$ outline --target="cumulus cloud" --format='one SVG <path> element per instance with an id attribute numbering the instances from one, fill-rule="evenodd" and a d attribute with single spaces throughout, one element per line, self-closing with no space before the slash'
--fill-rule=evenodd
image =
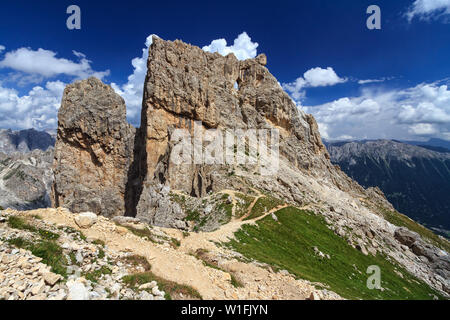
<path id="1" fill-rule="evenodd" d="M 57 125 L 57 113 L 60 106 L 64 88 L 66 84 L 60 81 L 51 81 L 46 83 L 45 87 L 37 86 L 31 89 L 26 95 L 20 96 L 18 92 L 14 89 L 6 88 L 0 86 L 0 127 L 3 128 L 28 129 L 28 128 L 45 129 L 55 128 Z"/>
<path id="2" fill-rule="evenodd" d="M 444 139 L 450 138 L 450 91 L 447 85 L 437 82 L 428 84 L 424 83 L 411 88 L 401 90 L 381 91 L 374 89 L 364 89 L 359 97 L 346 97 L 319 106 L 302 107 L 305 111 L 314 115 L 319 123 L 319 128 L 324 138 L 332 140 L 339 140 L 345 137 L 355 139 L 376 139 L 380 138 L 393 139 L 414 139 L 432 136 Z"/>
<path id="3" fill-rule="evenodd" d="M 406 16 L 410 22 L 416 17 L 423 20 L 435 19 L 436 18 L 444 17 L 444 16 L 448 18 L 448 15 L 450 15 L 450 0 L 415 0 L 414 2 L 407 12 Z M 447 18 L 446 21 L 450 21 Z"/>
<path id="4" fill-rule="evenodd" d="M 294 100 L 298 101 L 302 99 L 305 95 L 305 89 L 309 87 L 316 87 L 333 86 L 337 84 L 347 82 L 347 79 L 339 77 L 333 69 L 334 68 L 329 67 L 325 69 L 319 67 L 313 68 L 305 72 L 303 76 L 298 78 L 293 82 L 289 83 L 285 83 L 282 85 L 283 89 L 287 91 L 291 95 Z"/>
<path id="5" fill-rule="evenodd" d="M 210 45 L 201 48 L 205 51 L 213 53 L 217 52 L 225 56 L 232 52 L 238 58 L 236 59 L 243 60 L 257 57 L 257 49 L 259 45 L 258 43 L 252 41 L 246 32 L 242 32 L 234 41 L 234 44 L 230 46 L 227 45 L 227 41 L 225 39 L 221 39 L 213 40 Z"/>
<path id="6" fill-rule="evenodd" d="M 2 45 L 0 45 L 0 53 L 6 49 L 6 47 Z"/>
<path id="7" fill-rule="evenodd" d="M 133 73 L 128 77 L 128 81 L 124 85 L 119 85 L 115 83 L 111 83 L 111 85 L 117 93 L 123 97 L 126 103 L 127 109 L 127 118 L 134 126 L 139 126 L 140 117 L 140 113 L 142 105 L 143 89 L 144 84 L 147 71 L 147 64 L 149 49 L 153 40 L 153 36 L 158 37 L 155 35 L 151 35 L 146 38 L 145 46 L 142 50 L 142 56 L 134 58 L 131 62 L 133 69 Z"/>
<path id="8" fill-rule="evenodd" d="M 140 126 L 140 116 L 142 105 L 143 88 L 147 71 L 147 64 L 149 49 L 153 40 L 153 36 L 159 37 L 156 35 L 151 35 L 146 38 L 145 46 L 142 50 L 142 55 L 133 59 L 131 63 L 133 67 L 133 73 L 128 77 L 127 82 L 123 84 L 111 83 L 111 85 L 117 93 L 123 97 L 127 106 L 127 117 L 129 122 L 136 126 Z M 220 39 L 212 41 L 210 45 L 203 48 L 203 50 L 210 52 L 218 52 L 223 55 L 234 53 L 238 59 L 242 60 L 256 57 L 258 44 L 251 41 L 251 39 L 245 32 L 240 34 L 232 46 L 227 46 L 227 43 L 225 39 Z"/>
<path id="9" fill-rule="evenodd" d="M 74 51 L 73 52 L 76 57 L 80 60 L 77 62 L 63 58 L 56 57 L 56 53 L 52 51 L 43 49 L 33 50 L 29 48 L 19 48 L 19 49 L 12 51 L 6 53 L 3 60 L 0 63 L 0 68 L 8 68 L 22 73 L 38 75 L 47 78 L 53 77 L 59 75 L 66 75 L 78 78 L 86 78 L 90 76 L 94 76 L 101 79 L 109 75 L 110 71 L 108 70 L 99 72 L 92 69 L 91 63 L 84 54 Z"/>

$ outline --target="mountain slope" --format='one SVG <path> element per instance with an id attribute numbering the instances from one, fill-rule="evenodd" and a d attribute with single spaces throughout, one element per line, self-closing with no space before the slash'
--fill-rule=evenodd
<path id="1" fill-rule="evenodd" d="M 27 153 L 33 150 L 39 150 L 46 151 L 49 147 L 53 147 L 55 143 L 55 138 L 48 133 L 43 131 L 39 131 L 32 129 L 17 131 L 8 130 L 4 129 L 0 129 L 0 152 L 7 154 L 11 154 L 16 152 L 23 153 Z"/>
<path id="2" fill-rule="evenodd" d="M 51 186 L 53 179 L 53 174 L 51 169 L 51 165 L 53 160 L 53 146 L 46 151 L 36 150 L 26 153 L 15 153 L 8 155 L 0 152 L 0 206 L 5 208 L 22 209 L 20 210 L 43 208 L 51 206 L 50 198 Z"/>
<path id="3" fill-rule="evenodd" d="M 398 142 L 382 140 L 378 141 L 370 141 L 329 144 L 328 149 L 333 163 L 338 164 L 342 170 L 365 187 L 378 186 L 397 210 L 406 214 L 418 222 L 434 228 L 450 230 L 450 153 L 435 152 L 427 149 Z"/>
<path id="4" fill-rule="evenodd" d="M 362 271 L 377 261 L 391 271 L 389 277 L 396 283 L 413 280 L 392 270 L 404 270 L 424 285 L 411 289 L 415 298 L 432 297 L 434 290 L 445 296 L 449 292 L 450 264 L 448 257 L 449 243 L 411 221 L 405 222 L 377 188 L 363 188 L 330 162 L 329 155 L 321 140 L 315 118 L 300 111 L 266 67 L 267 59 L 264 54 L 241 62 L 232 54 L 225 57 L 217 53 L 212 54 L 180 41 L 167 41 L 154 37 L 149 54 L 147 75 L 144 87 L 141 127 L 135 130 L 128 125 L 123 100 L 108 86 L 94 78 L 76 82 L 66 87 L 58 117 L 59 122 L 54 165 L 55 179 L 52 189 L 52 204 L 76 213 L 87 210 L 114 219 L 122 218 L 168 229 L 172 234 L 190 234 L 186 240 L 174 240 L 172 245 L 193 249 L 192 255 L 206 260 L 207 265 L 223 269 L 221 249 L 234 236 L 242 246 L 233 245 L 228 260 L 252 259 L 254 264 L 276 269 L 278 264 L 284 265 L 297 277 L 323 281 L 340 295 L 355 298 L 357 289 L 366 285 L 363 276 L 354 278 L 355 286 L 349 292 L 347 279 L 332 280 L 338 278 L 334 264 L 348 254 Z M 277 250 L 263 238 L 257 242 L 256 250 L 267 248 L 267 254 L 254 255 L 245 251 L 247 239 L 239 236 L 247 225 L 285 216 L 288 207 L 294 207 L 292 224 L 302 228 L 306 222 L 297 220 L 306 209 L 319 218 L 311 220 L 317 228 L 317 234 L 297 234 L 292 245 L 284 239 L 286 232 L 268 231 L 267 236 L 274 237 Z M 339 259 L 321 269 L 307 265 L 321 265 L 319 260 L 303 260 L 292 266 L 289 247 L 307 244 L 318 247 L 332 247 L 334 242 L 343 244 Z M 363 298 L 411 298 L 403 291 L 388 285 L 396 294 L 364 293 Z M 175 272 L 170 261 L 159 270 L 176 276 L 193 277 L 180 266 Z M 148 231 L 131 227 L 133 234 L 152 239 Z M 349 276 L 356 271 L 352 265 L 344 264 L 342 274 Z M 207 290 L 223 292 L 218 284 Z M 212 258 L 204 254 L 205 250 L 216 252 Z M 289 219 L 280 219 L 279 223 L 289 225 Z M 251 134 L 261 132 L 259 141 Z M 399 226 L 415 229 L 417 234 Z M 220 241 L 209 236 L 223 236 Z M 309 269 L 309 273 L 300 272 L 302 268 Z M 272 150 L 266 149 L 269 139 Z"/>

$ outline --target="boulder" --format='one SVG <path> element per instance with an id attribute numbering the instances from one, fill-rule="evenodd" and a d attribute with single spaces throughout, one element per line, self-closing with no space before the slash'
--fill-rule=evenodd
<path id="1" fill-rule="evenodd" d="M 400 242 L 400 243 L 409 247 L 411 247 L 420 237 L 417 233 L 413 232 L 408 229 L 401 227 L 397 229 L 396 228 L 394 235 L 395 239 Z"/>
<path id="2" fill-rule="evenodd" d="M 74 217 L 74 220 L 79 227 L 82 228 L 86 229 L 91 227 L 97 222 L 98 218 L 96 214 L 91 212 L 85 212 L 79 214 Z"/>
<path id="3" fill-rule="evenodd" d="M 67 298 L 67 300 L 89 300 L 90 295 L 89 291 L 81 281 L 68 280 L 67 284 L 67 288 L 68 286 L 69 292 Z"/>
<path id="4" fill-rule="evenodd" d="M 45 283 L 46 283 L 51 286 L 55 285 L 62 277 L 59 275 L 52 272 L 46 272 L 48 273 L 44 273 L 43 276 Z"/>
<path id="5" fill-rule="evenodd" d="M 89 211 L 109 217 L 125 214 L 126 185 L 128 181 L 128 170 L 133 160 L 135 129 L 126 121 L 126 109 L 124 101 L 110 86 L 104 84 L 95 77 L 68 85 L 65 89 L 58 115 L 58 125 L 53 164 L 54 178 L 51 198 L 53 207 L 64 207 L 75 213 Z"/>

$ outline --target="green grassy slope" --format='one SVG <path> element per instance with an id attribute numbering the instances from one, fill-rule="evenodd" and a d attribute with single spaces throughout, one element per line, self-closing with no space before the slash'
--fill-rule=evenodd
<path id="1" fill-rule="evenodd" d="M 345 240 L 335 234 L 327 227 L 323 217 L 291 207 L 277 211 L 278 222 L 269 216 L 259 221 L 254 225 L 245 225 L 235 235 L 237 240 L 232 240 L 226 245 L 243 254 L 245 257 L 266 263 L 278 269 L 285 269 L 299 278 L 328 285 L 331 290 L 348 299 L 431 299 L 433 294 L 442 298 L 438 293 L 400 267 L 395 265 L 379 254 L 375 257 L 370 255 L 366 256 L 359 251 L 349 246 Z M 367 268 L 372 265 L 380 266 L 382 286 L 385 290 L 368 289 L 366 283 L 370 275 L 366 273 Z M 331 255 L 331 259 L 321 258 L 313 252 L 316 246 L 322 253 Z M 402 273 L 403 278 L 397 274 Z"/>

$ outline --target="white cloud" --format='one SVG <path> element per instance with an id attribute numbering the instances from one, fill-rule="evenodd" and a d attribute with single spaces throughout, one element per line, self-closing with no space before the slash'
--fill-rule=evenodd
<path id="1" fill-rule="evenodd" d="M 111 83 L 111 85 L 117 93 L 123 97 L 126 103 L 127 109 L 127 118 L 133 125 L 138 126 L 141 124 L 139 122 L 142 105 L 143 88 L 147 71 L 147 64 L 149 49 L 153 41 L 152 37 L 157 35 L 151 35 L 146 38 L 145 46 L 142 50 L 142 56 L 134 58 L 131 62 L 133 69 L 133 73 L 128 77 L 128 81 L 124 85 L 119 85 L 115 83 Z"/>
<path id="2" fill-rule="evenodd" d="M 376 139 L 380 138 L 393 139 L 414 139 L 426 136 L 432 136 L 444 139 L 450 138 L 450 91 L 447 85 L 437 83 L 422 84 L 402 90 L 381 91 L 374 89 L 364 89 L 359 97 L 348 97 L 318 106 L 310 107 L 303 107 L 305 111 L 314 115 L 318 122 L 322 134 L 326 139 L 339 140 L 346 136 L 358 139 Z"/>
<path id="3" fill-rule="evenodd" d="M 384 78 L 376 79 L 372 79 L 358 80 L 358 84 L 362 85 L 374 83 L 378 83 L 385 82 L 385 81 L 393 79 L 392 77 L 382 77 Z"/>
<path id="4" fill-rule="evenodd" d="M 57 113 L 61 103 L 63 91 L 66 84 L 60 81 L 46 82 L 45 87 L 37 86 L 30 90 L 28 94 L 20 96 L 16 90 L 0 86 L 0 128 L 26 129 L 31 128 L 42 129 L 56 128 L 57 124 Z"/>
<path id="5" fill-rule="evenodd" d="M 6 47 L 2 45 L 0 45 L 0 53 L 6 49 Z"/>
<path id="6" fill-rule="evenodd" d="M 59 75 L 67 75 L 79 78 L 86 78 L 90 76 L 94 76 L 101 79 L 110 74 L 109 70 L 98 72 L 92 69 L 91 65 L 91 61 L 87 60 L 84 54 L 74 51 L 73 52 L 80 60 L 78 63 L 64 58 L 57 58 L 55 52 L 43 49 L 33 50 L 29 48 L 19 48 L 18 50 L 12 51 L 6 53 L 3 60 L 0 63 L 0 68 L 9 68 L 23 73 L 39 75 L 47 78 Z"/>
<path id="7" fill-rule="evenodd" d="M 335 71 L 330 67 L 323 69 L 318 67 L 309 70 L 305 72 L 304 77 L 306 81 L 311 87 L 316 87 L 331 86 L 348 81 L 339 77 L 338 77 Z"/>
<path id="8" fill-rule="evenodd" d="M 316 87 L 333 86 L 337 84 L 346 82 L 348 80 L 345 78 L 340 78 L 333 69 L 334 68 L 329 67 L 325 69 L 319 67 L 313 68 L 305 72 L 303 76 L 298 78 L 293 82 L 289 83 L 285 83 L 282 85 L 283 89 L 287 91 L 291 95 L 294 100 L 299 101 L 305 96 L 305 88 L 312 87 Z"/>
<path id="9" fill-rule="evenodd" d="M 413 135 L 424 136 L 429 136 L 434 135 L 438 133 L 438 129 L 432 124 L 426 123 L 418 123 L 420 124 L 413 125 L 409 127 L 409 132 L 413 134 Z"/>
<path id="10" fill-rule="evenodd" d="M 227 42 L 225 39 L 221 39 L 213 40 L 210 45 L 203 47 L 203 50 L 212 53 L 217 52 L 224 56 L 228 55 L 229 53 L 233 53 L 239 60 L 243 60 L 257 57 L 257 49 L 259 45 L 258 43 L 252 41 L 245 31 L 234 40 L 234 44 L 231 46 L 227 46 Z"/>
<path id="11" fill-rule="evenodd" d="M 128 78 L 127 82 L 122 85 L 115 83 L 111 83 L 111 85 L 117 93 L 123 97 L 127 106 L 127 117 L 129 122 L 136 126 L 140 126 L 140 116 L 142 105 L 143 88 L 147 71 L 147 64 L 149 49 L 152 43 L 152 37 L 157 35 L 151 35 L 146 38 L 145 46 L 142 50 L 142 55 L 133 59 L 131 63 L 133 67 L 133 72 Z M 211 52 L 218 52 L 223 55 L 226 55 L 233 52 L 239 60 L 256 57 L 258 44 L 252 42 L 250 37 L 244 32 L 235 39 L 233 46 L 227 46 L 227 43 L 225 39 L 214 40 L 210 45 L 203 48 L 203 50 Z"/>
<path id="12" fill-rule="evenodd" d="M 450 15 L 450 0 L 415 0 L 414 2 L 406 14 L 406 16 L 410 22 L 416 17 L 423 20 L 428 20 L 434 18 L 438 18 L 443 16 Z"/>

